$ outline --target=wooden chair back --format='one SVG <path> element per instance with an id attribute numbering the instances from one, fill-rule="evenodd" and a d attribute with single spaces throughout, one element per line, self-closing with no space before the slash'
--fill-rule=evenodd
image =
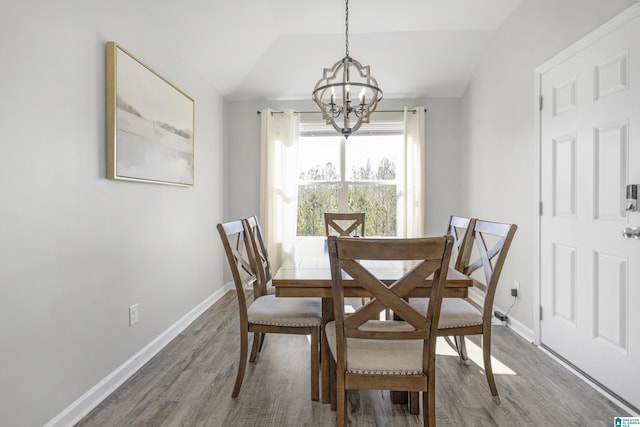
<path id="1" fill-rule="evenodd" d="M 249 253 L 249 260 L 252 264 L 256 273 L 257 279 L 254 286 L 254 293 L 255 297 L 259 297 L 268 293 L 267 288 L 270 284 L 272 279 L 272 273 L 271 264 L 263 232 L 257 216 L 253 216 L 243 220 L 251 250 Z"/>
<path id="2" fill-rule="evenodd" d="M 348 359 L 346 342 L 347 338 L 357 338 L 379 340 L 423 340 L 423 364 L 424 372 L 433 372 L 435 356 L 435 338 L 453 240 L 451 236 L 410 239 L 358 239 L 330 236 L 328 242 L 332 279 L 332 290 L 336 323 L 337 363 L 338 367 L 346 365 Z M 373 296 L 367 303 L 352 313 L 345 313 L 344 307 L 343 272 L 355 279 Z M 402 277 L 390 283 L 376 276 L 377 270 L 365 267 L 366 261 L 405 261 L 414 264 Z M 427 313 L 420 313 L 406 302 L 410 293 L 433 273 L 433 281 Z M 382 325 L 397 323 L 396 321 L 379 321 L 380 312 L 389 308 L 408 325 L 404 328 L 389 328 Z M 380 384 L 380 389 L 394 389 L 391 384 Z M 385 379 L 378 379 L 383 383 Z"/>
<path id="3" fill-rule="evenodd" d="M 340 236 L 357 236 L 364 237 L 365 233 L 365 213 L 361 212 L 338 213 L 334 212 L 324 212 L 325 226 L 325 232 L 326 236 L 335 235 L 336 233 Z"/>
<path id="4" fill-rule="evenodd" d="M 239 220 L 216 225 L 227 257 L 228 263 L 232 274 L 239 304 L 241 321 L 246 322 L 248 318 L 245 289 L 249 288 L 254 286 L 257 279 L 257 275 L 254 267 L 251 262 L 250 247 L 250 243 L 243 222 Z"/>
<path id="5" fill-rule="evenodd" d="M 495 293 L 501 272 L 512 241 L 517 228 L 515 224 L 498 223 L 477 219 L 474 224 L 470 242 L 464 248 L 462 255 L 462 273 L 473 277 L 474 272 L 481 269 L 484 277 L 484 282 L 474 279 L 474 288 L 485 294 L 483 315 L 485 322 L 490 321 L 492 314 L 492 309 Z"/>
<path id="6" fill-rule="evenodd" d="M 454 241 L 453 246 L 451 260 L 455 269 L 462 272 L 464 268 L 464 261 L 462 256 L 464 251 L 464 247 L 472 241 L 472 234 L 476 219 L 474 218 L 468 218 L 451 215 L 447 227 L 446 233 L 452 236 Z"/>

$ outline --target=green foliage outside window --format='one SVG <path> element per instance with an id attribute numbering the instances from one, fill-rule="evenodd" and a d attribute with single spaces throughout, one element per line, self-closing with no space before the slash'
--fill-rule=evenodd
<path id="1" fill-rule="evenodd" d="M 397 236 L 397 214 L 396 210 L 397 202 L 396 185 L 375 185 L 364 186 L 354 185 L 349 187 L 349 211 L 366 213 L 365 224 L 365 236 Z"/>
<path id="2" fill-rule="evenodd" d="M 397 236 L 397 204 L 396 167 L 394 163 L 383 157 L 375 169 L 368 161 L 364 167 L 353 167 L 349 174 L 349 181 L 347 189 L 348 210 L 354 212 L 366 212 L 365 231 L 365 236 Z M 300 174 L 301 183 L 298 188 L 298 213 L 297 236 L 321 236 L 325 234 L 324 223 L 324 212 L 338 212 L 340 184 L 336 182 L 339 178 L 336 168 L 331 162 L 322 167 L 318 165 Z"/>
<path id="3" fill-rule="evenodd" d="M 325 235 L 324 212 L 338 211 L 338 185 L 316 184 L 303 185 L 298 187 L 298 205 L 297 236 L 321 236 Z"/>

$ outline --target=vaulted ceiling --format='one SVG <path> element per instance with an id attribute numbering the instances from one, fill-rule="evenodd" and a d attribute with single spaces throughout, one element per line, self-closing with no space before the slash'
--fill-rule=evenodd
<path id="1" fill-rule="evenodd" d="M 229 100 L 284 99 L 310 99 L 311 92 L 324 67 L 328 67 L 345 55 L 345 1 L 339 0 L 135 0 L 137 5 L 156 27 L 161 29 L 163 42 L 178 52 Z M 497 28 L 523 0 L 349 0 L 349 51 L 351 56 L 371 68 L 371 72 L 383 90 L 385 98 L 461 97 Z"/>

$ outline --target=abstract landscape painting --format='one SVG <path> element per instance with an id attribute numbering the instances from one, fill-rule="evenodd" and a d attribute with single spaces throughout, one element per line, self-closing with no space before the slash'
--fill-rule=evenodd
<path id="1" fill-rule="evenodd" d="M 194 181 L 194 100 L 160 76 L 114 42 L 107 42 L 107 178 L 190 186 Z"/>

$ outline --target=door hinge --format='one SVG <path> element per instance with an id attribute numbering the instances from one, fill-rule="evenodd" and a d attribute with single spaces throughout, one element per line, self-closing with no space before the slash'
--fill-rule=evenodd
<path id="1" fill-rule="evenodd" d="M 543 214 L 543 202 L 539 202 L 539 215 L 542 216 Z"/>
<path id="2" fill-rule="evenodd" d="M 542 322 L 543 318 L 543 307 L 541 306 L 539 306 L 539 318 Z"/>
<path id="3" fill-rule="evenodd" d="M 540 95 L 539 100 L 539 110 L 542 111 L 543 109 L 543 97 L 544 96 Z"/>

